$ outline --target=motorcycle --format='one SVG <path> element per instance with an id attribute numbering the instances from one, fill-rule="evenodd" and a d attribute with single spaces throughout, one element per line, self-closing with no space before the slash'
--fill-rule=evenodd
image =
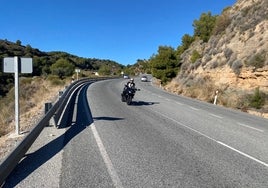
<path id="1" fill-rule="evenodd" d="M 126 102 L 129 106 L 132 102 L 132 98 L 133 100 L 136 91 L 138 91 L 140 90 L 132 87 L 128 87 L 126 84 L 123 91 L 121 94 L 121 101 L 124 102 Z"/>

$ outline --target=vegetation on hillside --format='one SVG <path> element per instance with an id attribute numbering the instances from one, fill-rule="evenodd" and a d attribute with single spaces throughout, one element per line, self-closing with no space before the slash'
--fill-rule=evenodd
<path id="1" fill-rule="evenodd" d="M 29 45 L 23 46 L 20 40 L 18 40 L 14 43 L 7 40 L 0 40 L 0 58 L 3 63 L 3 57 L 12 57 L 16 56 L 21 57 L 29 57 L 33 58 L 33 73 L 28 75 L 22 75 L 25 76 L 41 76 L 46 77 L 52 74 L 57 76 L 63 79 L 70 76 L 75 73 L 75 68 L 80 69 L 86 71 L 97 72 L 101 70 L 100 74 L 106 76 L 115 75 L 119 75 L 124 66 L 114 61 L 110 60 L 104 60 L 93 58 L 84 58 L 69 54 L 65 52 L 41 52 L 39 49 L 33 48 Z M 3 73 L 2 67 L 1 65 L 0 74 L 0 98 L 5 96 L 9 91 L 13 87 L 14 79 L 12 74 Z"/>
<path id="2" fill-rule="evenodd" d="M 166 87 L 172 79 L 175 82 L 169 87 L 177 87 L 177 89 L 170 89 L 182 94 L 210 102 L 214 100 L 211 97 L 218 88 L 208 75 L 203 78 L 193 74 L 198 68 L 211 70 L 226 66 L 227 64 L 238 79 L 243 68 L 247 67 L 255 71 L 268 65 L 268 59 L 267 42 L 265 38 L 267 32 L 265 22 L 268 17 L 268 13 L 265 8 L 268 4 L 268 2 L 259 0 L 249 3 L 245 0 L 240 2 L 232 7 L 227 7 L 222 11 L 221 15 L 212 15 L 211 12 L 202 13 L 198 19 L 194 20 L 192 24 L 194 31 L 192 36 L 188 34 L 183 35 L 179 46 L 175 49 L 168 46 L 159 46 L 157 53 L 152 55 L 148 60 L 138 60 L 136 64 L 129 68 L 131 72 L 136 72 L 150 73 L 156 78 Z M 268 94 L 264 92 L 259 88 L 252 88 L 246 91 L 241 88 L 226 90 L 227 86 L 223 85 L 221 91 L 220 104 L 230 107 L 248 109 L 252 108 L 264 111 L 268 111 Z M 240 58 L 243 49 L 237 49 L 236 44 L 241 48 L 244 46 L 248 51 Z M 256 46 L 256 48 L 250 48 L 250 46 Z M 235 98 L 239 95 L 239 99 Z"/>
<path id="3" fill-rule="evenodd" d="M 39 76 L 49 81 L 53 84 L 60 84 L 64 83 L 64 79 L 73 75 L 76 68 L 80 69 L 87 73 L 87 76 L 97 71 L 101 75 L 120 75 L 122 71 L 126 74 L 131 75 L 136 75 L 142 73 L 146 73 L 151 74 L 161 82 L 164 86 L 175 78 L 181 82 L 184 87 L 184 93 L 191 97 L 201 99 L 209 102 L 213 101 L 211 94 L 217 89 L 210 77 L 199 77 L 195 78 L 192 72 L 202 66 L 212 70 L 225 65 L 229 66 L 238 79 L 243 67 L 253 67 L 253 71 L 268 65 L 268 57 L 267 48 L 263 50 L 256 49 L 252 49 L 253 52 L 243 59 L 239 59 L 233 49 L 227 46 L 227 33 L 229 38 L 229 42 L 235 36 L 239 35 L 239 40 L 233 43 L 244 44 L 254 36 L 256 30 L 262 34 L 266 32 L 265 25 L 257 25 L 262 21 L 268 19 L 268 13 L 265 8 L 267 7 L 268 1 L 255 1 L 250 5 L 242 8 L 234 6 L 234 8 L 228 7 L 223 10 L 221 15 L 212 15 L 211 12 L 202 13 L 199 18 L 193 21 L 193 35 L 185 34 L 181 37 L 180 45 L 175 49 L 172 47 L 164 45 L 159 46 L 156 54 L 152 54 L 149 59 L 138 59 L 134 65 L 123 66 L 111 60 L 103 60 L 92 58 L 83 58 L 63 52 L 43 52 L 29 45 L 23 46 L 19 39 L 15 43 L 5 40 L 0 40 L 0 58 L 17 56 L 29 57 L 33 57 L 33 73 L 28 75 L 22 75 L 26 77 Z M 267 107 L 268 94 L 264 92 L 258 87 L 251 91 L 232 95 L 230 93 L 235 91 L 225 91 L 226 87 L 224 86 L 219 91 L 222 95 L 218 102 L 225 106 L 244 109 L 252 108 L 261 109 L 266 105 Z M 12 74 L 3 73 L 1 65 L 0 70 L 0 109 L 2 109 L 0 119 L 0 124 L 9 122 L 10 118 L 3 119 L 9 111 L 13 109 L 14 103 L 9 99 L 13 98 L 12 87 L 13 89 L 14 79 Z M 262 48 L 267 42 L 264 37 L 260 35 L 258 41 Z M 4 96 L 6 100 L 1 100 Z M 236 10 L 237 13 L 231 12 Z"/>
<path id="4" fill-rule="evenodd" d="M 51 92 L 45 90 L 49 85 L 53 87 L 64 87 L 64 84 L 70 83 L 71 77 L 75 76 L 75 69 L 80 69 L 80 76 L 93 77 L 95 72 L 98 72 L 100 76 L 115 76 L 120 74 L 125 67 L 112 60 L 104 60 L 93 58 L 83 58 L 63 52 L 41 52 L 39 49 L 33 48 L 29 45 L 23 46 L 20 40 L 18 40 L 14 43 L 7 40 L 0 40 L 0 57 L 1 61 L 0 76 L 0 137 L 13 129 L 10 125 L 13 125 L 14 117 L 14 74 L 3 72 L 3 59 L 6 57 L 12 57 L 16 56 L 21 57 L 29 57 L 33 58 L 33 74 L 20 74 L 20 106 L 21 116 L 23 116 L 27 113 L 29 109 L 36 107 L 37 103 L 32 101 L 39 97 L 37 96 L 43 97 L 43 92 Z M 43 101 L 39 98 L 38 101 Z"/>
<path id="5" fill-rule="evenodd" d="M 168 83 L 173 78 L 177 75 L 180 69 L 182 64 L 181 60 L 181 56 L 185 51 L 191 47 L 191 45 L 194 41 L 201 40 L 207 42 L 213 33 L 216 26 L 216 23 L 219 24 L 222 22 L 217 22 L 218 15 L 213 16 L 210 11 L 209 13 L 204 13 L 200 16 L 199 20 L 194 20 L 193 24 L 194 30 L 194 35 L 192 36 L 188 34 L 183 35 L 180 45 L 175 49 L 169 46 L 159 46 L 157 54 L 153 54 L 149 60 L 138 60 L 136 64 L 131 67 L 133 72 L 138 72 L 136 67 L 140 67 L 139 71 L 152 73 L 152 75 L 158 79 L 164 84 Z M 197 60 L 203 56 L 196 51 L 194 51 L 192 55 L 192 61 L 193 63 Z M 216 32 L 220 32 L 218 28 Z"/>

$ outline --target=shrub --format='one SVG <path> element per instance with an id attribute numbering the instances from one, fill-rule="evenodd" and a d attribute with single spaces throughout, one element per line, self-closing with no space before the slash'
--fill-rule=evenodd
<path id="1" fill-rule="evenodd" d="M 233 53 L 232 49 L 228 48 L 227 47 L 224 51 L 224 54 L 227 60 L 229 60 L 231 56 Z"/>
<path id="2" fill-rule="evenodd" d="M 262 68 L 265 64 L 265 55 L 260 54 L 256 54 L 256 55 L 250 58 L 250 60 L 245 62 L 246 66 L 252 66 L 256 68 Z"/>
<path id="3" fill-rule="evenodd" d="M 265 103 L 266 94 L 260 91 L 259 88 L 260 87 L 256 88 L 254 93 L 253 95 L 249 95 L 249 106 L 257 109 L 260 109 Z"/>
<path id="4" fill-rule="evenodd" d="M 194 50 L 192 54 L 191 59 L 190 58 L 191 63 L 193 63 L 200 58 L 201 58 L 201 55 L 199 54 L 197 50 Z"/>
<path id="5" fill-rule="evenodd" d="M 57 76 L 53 75 L 49 75 L 48 78 L 48 79 L 52 85 L 57 86 L 64 85 L 64 80 L 61 79 Z"/>
<path id="6" fill-rule="evenodd" d="M 241 71 L 241 69 L 243 65 L 241 62 L 241 61 L 238 60 L 234 62 L 233 63 L 231 67 L 231 68 L 236 75 L 239 75 Z"/>
<path id="7" fill-rule="evenodd" d="M 213 61 L 210 67 L 212 69 L 214 69 L 218 67 L 219 65 L 220 64 L 216 61 Z"/>
<path id="8" fill-rule="evenodd" d="M 231 19 L 230 19 L 228 14 L 226 13 L 222 15 L 217 17 L 215 25 L 213 30 L 213 34 L 217 34 L 216 35 L 221 33 L 225 31 L 225 30 L 229 25 L 231 23 Z"/>
<path id="9" fill-rule="evenodd" d="M 50 68 L 53 75 L 57 75 L 58 76 L 62 79 L 67 76 L 71 76 L 73 73 L 75 69 L 75 66 L 67 60 L 62 58 L 62 59 L 57 60 L 56 63 L 52 64 Z"/>

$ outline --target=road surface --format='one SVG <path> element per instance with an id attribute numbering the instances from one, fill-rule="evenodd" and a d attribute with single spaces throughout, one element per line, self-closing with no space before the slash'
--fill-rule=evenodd
<path id="1" fill-rule="evenodd" d="M 46 127 L 36 142 L 22 161 L 8 179 L 4 187 L 114 187 L 118 188 L 125 187 L 206 187 L 253 187 L 268 187 L 268 123 L 267 119 L 256 117 L 248 114 L 199 101 L 171 94 L 152 86 L 151 82 L 141 82 L 137 77 L 136 86 L 142 90 L 136 92 L 132 105 L 121 102 L 120 94 L 127 79 L 121 79 L 100 81 L 82 89 L 76 101 L 74 111 L 69 124 L 56 129 L 52 127 Z"/>

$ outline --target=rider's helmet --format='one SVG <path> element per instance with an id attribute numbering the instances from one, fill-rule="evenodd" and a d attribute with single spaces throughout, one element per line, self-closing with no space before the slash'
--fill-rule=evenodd
<path id="1" fill-rule="evenodd" d="M 132 77 L 130 80 L 133 84 L 134 80 Z"/>

